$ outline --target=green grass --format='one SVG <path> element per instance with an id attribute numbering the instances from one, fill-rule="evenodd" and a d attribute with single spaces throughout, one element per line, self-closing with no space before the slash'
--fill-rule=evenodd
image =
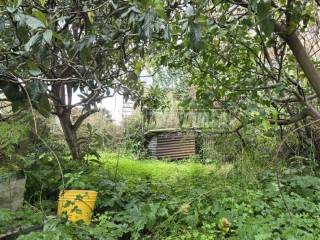
<path id="1" fill-rule="evenodd" d="M 117 153 L 104 152 L 100 155 L 102 155 L 102 161 L 104 162 L 105 166 L 113 175 L 117 172 L 118 175 L 128 178 L 130 180 L 134 180 L 138 178 L 144 178 L 148 177 L 156 181 L 161 181 L 172 182 L 182 178 L 191 178 L 201 176 L 207 176 L 213 174 L 219 176 L 227 175 L 231 172 L 233 168 L 233 164 L 224 164 L 219 166 L 211 164 L 209 165 L 204 165 L 200 163 L 188 161 L 179 161 L 171 162 L 152 159 L 140 160 L 136 160 L 131 156 L 123 154 L 118 155 Z"/>
<path id="2" fill-rule="evenodd" d="M 318 199 L 314 192 L 309 193 L 310 189 L 305 191 L 305 178 L 315 182 L 314 177 L 308 176 L 283 175 L 281 179 L 282 195 L 280 193 L 275 171 L 271 171 L 276 167 L 266 163 L 261 159 L 257 159 L 250 153 L 239 154 L 237 160 L 232 163 L 217 162 L 212 164 L 204 165 L 193 160 L 170 162 L 151 159 L 139 160 L 124 154 L 111 153 L 106 152 L 101 155 L 105 166 L 113 177 L 116 172 L 119 176 L 131 183 L 128 190 L 132 199 L 140 199 L 135 205 L 145 206 L 138 210 L 140 214 L 145 211 L 146 215 L 138 219 L 149 218 L 153 207 L 164 206 L 169 213 L 165 219 L 159 217 L 159 221 L 149 229 L 149 234 L 157 236 L 153 239 L 164 239 L 168 240 L 179 239 L 183 240 L 200 239 L 224 239 L 237 240 L 246 239 L 250 240 L 261 239 L 320 239 L 320 230 L 318 226 L 319 214 Z M 219 229 L 218 224 L 223 217 L 231 221 L 231 229 L 226 239 Z M 181 209 L 187 208 L 187 213 L 181 214 Z M 140 237 L 136 239 L 150 239 Z M 288 214 L 287 203 L 290 209 Z M 286 204 L 282 199 L 286 198 Z"/>
<path id="3" fill-rule="evenodd" d="M 148 159 L 138 160 L 127 154 L 122 154 L 103 152 L 101 158 L 112 179 L 118 179 L 116 180 L 126 179 L 130 187 L 134 187 L 145 181 L 145 179 L 149 179 L 151 184 L 155 186 L 156 192 L 164 194 L 173 198 L 181 199 L 178 201 L 188 201 L 191 199 L 203 199 L 209 194 L 216 193 L 214 194 L 219 195 L 222 189 L 228 190 L 236 186 L 241 186 L 241 188 L 246 188 L 257 183 L 255 175 L 251 174 L 260 172 L 260 170 L 240 173 L 239 169 L 235 169 L 235 165 L 231 163 L 214 163 L 205 165 L 192 159 L 172 162 L 162 160 Z M 233 195 L 233 191 L 229 194 Z"/>
<path id="4" fill-rule="evenodd" d="M 70 175 L 79 186 L 99 191 L 98 201 L 96 206 L 94 224 L 89 226 L 65 224 L 59 220 L 52 219 L 52 223 L 46 223 L 49 227 L 43 232 L 39 232 L 20 238 L 25 240 L 34 239 L 50 239 L 57 235 L 62 237 L 56 239 L 108 239 L 112 240 L 123 239 L 143 240 L 152 239 L 166 240 L 223 239 L 235 240 L 280 239 L 306 240 L 320 239 L 320 230 L 319 226 L 320 216 L 319 202 L 320 196 L 317 190 L 319 185 L 320 179 L 310 175 L 299 175 L 297 169 L 285 169 L 279 181 L 275 171 L 261 159 L 257 159 L 250 153 L 238 154 L 238 158 L 232 163 L 217 162 L 212 164 L 204 165 L 191 159 L 182 161 L 170 162 L 151 159 L 137 160 L 129 155 L 106 152 L 102 152 L 103 167 L 95 164 L 86 172 L 80 174 L 76 172 Z M 226 232 L 218 226 L 222 219 L 226 219 L 231 223 L 231 227 Z"/>

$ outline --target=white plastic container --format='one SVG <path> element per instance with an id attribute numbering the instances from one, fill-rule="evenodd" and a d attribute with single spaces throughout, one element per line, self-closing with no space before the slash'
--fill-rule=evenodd
<path id="1" fill-rule="evenodd" d="M 9 174 L 5 176 L 0 176 L 0 208 L 8 208 L 12 210 L 15 210 L 22 206 L 24 198 L 25 187 L 26 183 L 26 178 L 25 176 L 21 176 L 14 174 Z"/>

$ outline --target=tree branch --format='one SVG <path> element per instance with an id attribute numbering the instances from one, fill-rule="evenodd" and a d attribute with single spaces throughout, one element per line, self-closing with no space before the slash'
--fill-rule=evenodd
<path id="1" fill-rule="evenodd" d="M 94 110 L 90 110 L 86 112 L 80 116 L 79 117 L 73 125 L 74 126 L 72 126 L 75 131 L 77 131 L 80 126 L 81 126 L 82 122 L 92 114 L 100 111 L 98 110 L 100 109 L 92 109 Z"/>
<path id="2" fill-rule="evenodd" d="M 280 35 L 289 46 L 292 52 L 303 71 L 307 78 L 314 91 L 316 92 L 318 98 L 320 98 L 320 76 L 314 65 L 311 60 L 310 57 L 299 39 L 296 33 L 287 34 L 287 29 L 281 24 L 277 22 L 275 22 L 275 29 L 276 33 Z"/>
<path id="3" fill-rule="evenodd" d="M 309 116 L 309 111 L 306 109 L 288 119 L 281 119 L 275 120 L 271 119 L 269 120 L 270 124 L 287 125 L 289 125 L 302 120 Z"/>

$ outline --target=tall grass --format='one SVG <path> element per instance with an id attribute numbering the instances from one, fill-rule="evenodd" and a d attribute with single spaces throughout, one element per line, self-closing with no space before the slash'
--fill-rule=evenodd
<path id="1" fill-rule="evenodd" d="M 193 161 L 177 161 L 171 162 L 153 159 L 137 160 L 128 154 L 109 152 L 102 152 L 101 158 L 105 167 L 114 178 L 119 178 L 123 177 L 132 182 L 138 181 L 142 178 L 148 178 L 154 182 L 165 182 L 169 184 L 175 184 L 186 185 L 190 184 L 194 185 L 199 184 L 228 184 L 232 182 L 236 182 L 243 185 L 258 183 L 258 176 L 266 170 L 269 166 L 264 165 L 250 153 L 246 152 L 240 153 L 238 157 L 235 161 L 226 163 L 220 162 L 221 161 L 205 165 L 199 162 Z"/>
<path id="2" fill-rule="evenodd" d="M 154 180 L 165 181 L 177 180 L 177 178 L 185 177 L 189 177 L 203 175 L 207 175 L 213 173 L 222 174 L 227 174 L 233 168 L 233 164 L 226 164 L 219 166 L 212 164 L 208 165 L 204 165 L 200 163 L 187 161 L 181 161 L 171 162 L 159 160 L 151 159 L 140 160 L 136 160 L 129 155 L 125 154 L 120 154 L 109 152 L 105 152 L 101 154 L 102 156 L 102 160 L 105 166 L 110 172 L 114 174 L 117 172 L 120 176 L 124 176 L 132 179 L 142 177 L 146 177 L 150 178 Z"/>

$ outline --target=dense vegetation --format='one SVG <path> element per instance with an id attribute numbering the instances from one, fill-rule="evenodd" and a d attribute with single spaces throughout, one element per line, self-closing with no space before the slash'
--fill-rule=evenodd
<path id="1" fill-rule="evenodd" d="M 271 168 L 255 161 L 248 156 L 238 160 L 242 163 L 202 165 L 191 160 L 178 163 L 171 163 L 152 160 L 137 161 L 126 155 L 118 155 L 114 153 L 104 153 L 102 157 L 103 169 L 98 170 L 94 167 L 85 171 L 66 174 L 67 186 L 83 189 L 94 189 L 99 191 L 99 198 L 92 226 L 65 223 L 63 219 L 58 219 L 53 216 L 48 217 L 45 223 L 43 232 L 36 232 L 26 235 L 20 236 L 19 239 L 161 239 L 222 239 L 226 237 L 230 239 L 315 239 L 320 236 L 319 221 L 319 200 L 318 187 L 320 179 L 315 176 L 307 174 L 308 169 L 284 168 L 278 165 L 281 170 L 280 183 Z M 37 202 L 34 208 L 27 207 L 12 214 L 7 210 L 1 210 L 1 230 L 8 228 L 13 225 L 27 227 L 33 223 L 42 223 L 44 215 L 50 205 L 55 206 L 55 197 L 42 202 Z M 225 217 L 231 224 L 230 229 L 226 230 L 219 228 L 219 221 Z"/>
<path id="2" fill-rule="evenodd" d="M 126 1 L 78 0 L 0 0 L 0 205 L 6 195 L 10 196 L 15 180 L 26 176 L 26 188 L 22 205 L 17 209 L 0 208 L 0 238 L 19 239 L 182 239 L 246 239 L 250 240 L 277 239 L 320 239 L 319 172 L 320 165 L 319 110 L 320 87 L 319 58 L 319 1 L 277 0 L 185 0 L 181 1 L 137 0 Z M 176 161 L 168 159 L 155 160 L 147 147 L 148 139 L 146 132 L 156 128 L 174 129 L 178 132 L 192 132 L 195 136 L 196 154 Z M 60 190 L 97 190 L 98 196 L 91 223 L 69 222 L 66 215 L 57 216 L 57 203 Z M 104 99 L 121 96 L 121 105 L 132 103 L 132 111 L 129 117 L 122 113 L 122 121 L 114 122 L 114 118 L 105 107 Z"/>

